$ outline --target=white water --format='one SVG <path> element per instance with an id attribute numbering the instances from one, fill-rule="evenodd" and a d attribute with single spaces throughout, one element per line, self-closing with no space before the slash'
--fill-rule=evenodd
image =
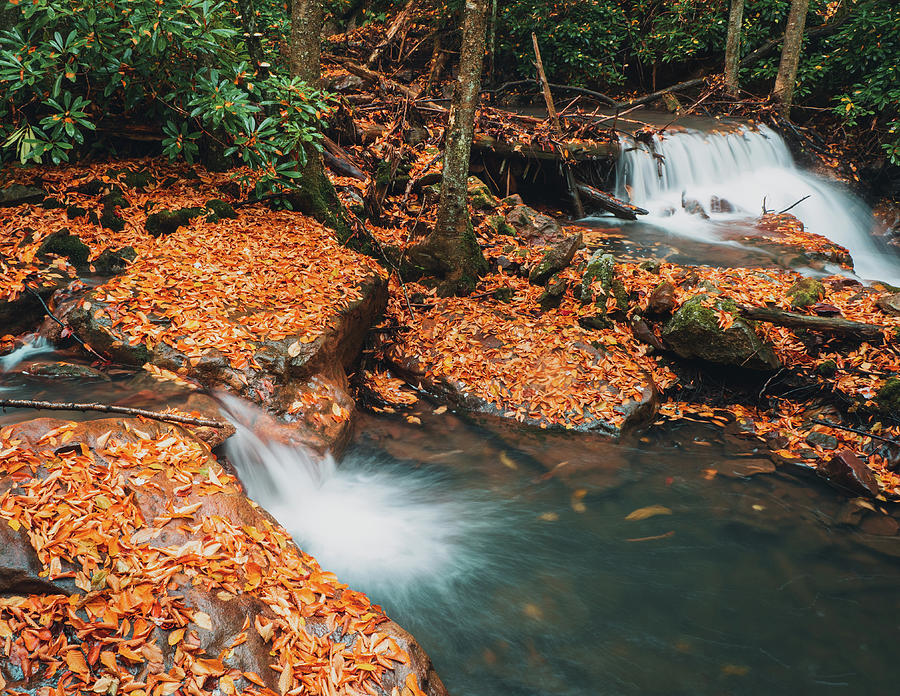
<path id="1" fill-rule="evenodd" d="M 0 372 L 5 372 L 10 370 L 23 361 L 35 355 L 52 352 L 56 349 L 47 340 L 39 336 L 34 336 L 13 351 L 1 357 L 0 358 Z"/>
<path id="2" fill-rule="evenodd" d="M 843 187 L 797 168 L 782 138 L 768 127 L 761 125 L 756 130 L 744 127 L 734 131 L 678 131 L 655 137 L 653 151 L 645 144 L 622 139 L 623 154 L 618 160 L 616 176 L 617 195 L 651 211 L 638 219 L 684 236 L 711 241 L 717 239 L 716 229 L 718 224 L 754 218 L 760 214 L 764 200 L 767 210 L 781 211 L 804 197 L 810 197 L 789 211 L 803 221 L 807 230 L 826 237 L 850 250 L 858 276 L 867 279 L 900 283 L 900 266 L 888 251 L 879 248 L 872 238 L 873 221 L 869 208 Z M 710 216 L 710 221 L 686 212 L 682 206 L 684 199 L 698 201 Z M 715 196 L 728 202 L 736 209 L 730 213 L 713 213 L 709 202 Z M 661 163 L 653 152 L 663 157 Z"/>
<path id="3" fill-rule="evenodd" d="M 395 606 L 422 592 L 448 596 L 476 572 L 485 572 L 485 560 L 480 541 L 497 520 L 486 504 L 462 495 L 444 478 L 430 472 L 394 466 L 375 458 L 352 454 L 338 465 L 331 456 L 318 457 L 300 449 L 260 437 L 247 426 L 259 415 L 248 403 L 226 396 L 221 399 L 238 431 L 226 443 L 226 456 L 234 466 L 248 494 L 284 525 L 299 547 L 316 558 L 324 569 L 335 572 L 342 581 L 379 597 L 389 597 Z"/>

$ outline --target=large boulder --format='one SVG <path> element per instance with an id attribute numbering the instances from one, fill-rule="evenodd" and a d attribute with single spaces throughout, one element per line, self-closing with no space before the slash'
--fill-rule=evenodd
<path id="1" fill-rule="evenodd" d="M 728 299 L 702 293 L 689 298 L 673 315 L 663 328 L 662 337 L 666 344 L 682 358 L 693 358 L 720 364 L 760 370 L 777 370 L 781 364 L 771 345 L 758 336 L 753 323 L 738 316 L 736 303 Z M 720 317 L 730 319 L 731 325 L 723 329 L 720 325 Z"/>
<path id="2" fill-rule="evenodd" d="M 4 493 L 0 528 L 0 690 L 39 694 L 72 689 L 85 693 L 222 693 L 403 693 L 447 694 L 422 648 L 363 594 L 347 588 L 294 545 L 285 531 L 241 492 L 238 482 L 222 468 L 206 446 L 176 426 L 110 418 L 81 424 L 42 418 L 0 430 L 0 492 Z"/>
<path id="3" fill-rule="evenodd" d="M 33 186 L 29 186 L 18 184 L 13 184 L 0 190 L 0 207 L 16 206 L 29 203 L 40 203 L 47 195 L 43 189 Z"/>
<path id="4" fill-rule="evenodd" d="M 518 204 L 513 207 L 506 217 L 506 222 L 516 231 L 516 235 L 521 241 L 531 244 L 554 244 L 559 242 L 564 238 L 565 234 L 561 226 L 556 220 L 533 209 L 523 204 Z"/>
<path id="5" fill-rule="evenodd" d="M 860 495 L 874 497 L 878 495 L 879 489 L 877 480 L 874 474 L 856 454 L 848 450 L 841 450 L 828 460 L 820 462 L 818 469 L 819 474 L 837 487 L 852 495 Z"/>
<path id="6" fill-rule="evenodd" d="M 535 285 L 544 285 L 551 276 L 567 267 L 572 261 L 576 252 L 583 245 L 582 232 L 573 235 L 567 236 L 544 253 L 542 259 L 529 271 L 529 281 Z"/>

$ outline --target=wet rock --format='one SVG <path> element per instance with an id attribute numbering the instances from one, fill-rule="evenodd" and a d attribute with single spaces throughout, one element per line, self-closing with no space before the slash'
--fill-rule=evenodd
<path id="1" fill-rule="evenodd" d="M 896 417 L 900 416 L 900 377 L 889 377 L 882 385 L 877 393 L 875 401 L 879 409 L 882 413 Z"/>
<path id="2" fill-rule="evenodd" d="M 494 215 L 489 217 L 485 221 L 485 225 L 495 233 L 493 234 L 512 236 L 516 236 L 516 229 L 509 224 L 503 216 L 499 215 Z"/>
<path id="3" fill-rule="evenodd" d="M 791 307 L 795 309 L 813 306 L 825 297 L 825 289 L 822 283 L 812 278 L 802 278 L 787 289 L 786 294 L 791 300 Z"/>
<path id="4" fill-rule="evenodd" d="M 38 256 L 56 255 L 67 258 L 72 265 L 77 268 L 86 268 L 90 252 L 90 248 L 79 239 L 76 235 L 72 235 L 67 229 L 62 229 L 46 237 L 36 252 Z"/>
<path id="5" fill-rule="evenodd" d="M 737 316 L 737 306 L 728 298 L 716 298 L 707 294 L 699 294 L 689 299 L 678 309 L 665 326 L 662 333 L 663 340 L 679 357 L 700 359 L 715 363 L 759 370 L 777 370 L 781 365 L 771 346 L 757 335 L 753 323 Z M 724 330 L 719 327 L 717 314 L 713 307 L 731 314 L 734 318 L 732 325 Z"/>
<path id="6" fill-rule="evenodd" d="M 541 260 L 529 273 L 529 282 L 535 285 L 544 285 L 553 274 L 567 267 L 571 262 L 576 252 L 582 246 L 582 234 L 580 233 L 566 237 L 546 252 Z"/>
<path id="7" fill-rule="evenodd" d="M 537 299 L 542 311 L 548 311 L 559 306 L 566 291 L 568 286 L 567 280 L 561 277 L 556 273 L 549 278 L 545 289 Z"/>
<path id="8" fill-rule="evenodd" d="M 90 380 L 109 381 L 110 377 L 106 374 L 89 366 L 72 363 L 60 362 L 52 362 L 50 363 L 37 363 L 32 365 L 27 368 L 27 373 L 34 376 L 59 379 L 69 379 Z"/>
<path id="9" fill-rule="evenodd" d="M 711 197 L 710 204 L 710 212 L 715 213 L 732 213 L 735 209 L 733 205 L 727 200 L 714 195 Z"/>
<path id="10" fill-rule="evenodd" d="M 516 236 L 526 242 L 544 244 L 558 243 L 565 236 L 562 227 L 555 219 L 542 214 L 527 206 L 521 204 L 516 206 L 506 215 L 506 222 L 516 230 Z"/>
<path id="11" fill-rule="evenodd" d="M 873 473 L 856 454 L 848 450 L 841 450 L 826 462 L 821 460 L 817 468 L 818 473 L 837 487 L 852 494 L 874 497 L 878 495 L 878 483 Z"/>
<path id="12" fill-rule="evenodd" d="M 722 475 L 729 478 L 745 478 L 762 474 L 770 474 L 776 472 L 776 466 L 770 459 L 758 458 L 745 458 L 744 457 L 731 459 L 716 467 L 717 472 Z"/>
<path id="13" fill-rule="evenodd" d="M 682 198 L 682 208 L 689 214 L 696 215 L 704 219 L 709 219 L 709 217 L 702 205 L 697 199 L 689 198 Z"/>
<path id="14" fill-rule="evenodd" d="M 805 439 L 807 443 L 815 447 L 820 447 L 827 450 L 833 450 L 838 448 L 838 442 L 837 438 L 829 434 L 815 431 L 809 433 Z"/>
<path id="15" fill-rule="evenodd" d="M 502 204 L 507 206 L 512 207 L 525 204 L 520 194 L 512 194 L 502 199 L 501 202 Z"/>
<path id="16" fill-rule="evenodd" d="M 18 184 L 14 184 L 10 186 L 0 190 L 0 207 L 8 207 L 31 203 L 40 203 L 47 195 L 46 191 L 37 187 Z"/>
<path id="17" fill-rule="evenodd" d="M 614 257 L 597 249 L 591 256 L 585 268 L 580 286 L 580 301 L 585 305 L 593 298 L 600 314 L 606 314 L 608 310 L 607 301 L 611 294 L 616 299 L 616 308 L 620 311 L 626 311 L 628 307 L 628 296 L 624 285 L 616 274 Z M 594 293 L 594 286 L 598 281 L 600 285 L 599 292 Z"/>
<path id="18" fill-rule="evenodd" d="M 97 273 L 105 275 L 114 275 L 125 270 L 131 262 L 135 260 L 137 256 L 136 252 L 132 246 L 127 246 L 117 250 L 105 249 L 98 258 L 93 261 L 94 268 Z"/>
<path id="19" fill-rule="evenodd" d="M 667 315 L 672 313 L 676 309 L 675 288 L 670 282 L 662 282 L 654 289 L 649 298 L 648 303 L 648 310 L 651 314 L 658 315 Z"/>
<path id="20" fill-rule="evenodd" d="M 877 300 L 876 305 L 883 313 L 889 316 L 900 316 L 900 293 L 896 293 L 883 296 Z"/>
<path id="21" fill-rule="evenodd" d="M 643 343 L 647 344 L 658 350 L 664 350 L 664 346 L 661 341 L 646 322 L 641 317 L 633 317 L 631 323 L 631 329 L 635 338 Z"/>
<path id="22" fill-rule="evenodd" d="M 243 675 L 253 672 L 271 693 L 285 692 L 281 662 L 288 659 L 292 669 L 326 667 L 325 675 L 344 666 L 364 630 L 372 646 L 390 637 L 405 654 L 388 669 L 378 668 L 380 686 L 396 693 L 410 682 L 429 696 L 447 694 L 429 659 L 413 637 L 389 619 L 362 594 L 338 584 L 301 550 L 267 513 L 243 495 L 235 478 L 222 469 L 207 447 L 180 428 L 156 422 L 107 418 L 78 424 L 43 418 L 15 425 L 6 437 L 15 439 L 18 450 L 45 464 L 29 477 L 0 475 L 0 493 L 9 491 L 13 484 L 38 483 L 52 474 L 66 485 L 44 486 L 39 508 L 56 511 L 71 527 L 81 516 L 109 509 L 109 520 L 76 550 L 67 538 L 61 545 L 0 523 L 0 594 L 32 594 L 35 608 L 23 607 L 22 614 L 32 615 L 62 596 L 84 605 L 89 600 L 110 611 L 105 616 L 146 628 L 131 660 L 103 660 L 103 673 L 116 676 L 112 683 L 127 692 L 147 675 L 170 669 L 171 685 L 185 692 L 210 678 L 222 685 L 221 693 L 242 693 L 251 685 Z M 81 679 L 91 685 L 98 678 L 52 651 L 34 659 L 33 668 L 17 672 L 16 688 L 26 693 L 53 693 L 55 684 Z M 48 645 L 58 636 L 79 634 L 77 643 L 85 654 L 98 655 L 105 646 L 105 634 L 73 612 L 46 612 L 48 638 L 31 637 Z M 179 566 L 161 574 L 154 558 L 180 550 Z M 66 427 L 69 447 L 56 450 L 45 434 Z M 160 459 L 118 455 L 106 442 L 129 451 L 162 451 Z M 235 562 L 232 553 L 221 553 L 212 572 L 208 556 L 223 546 L 240 549 L 243 560 Z M 66 505 L 75 489 L 93 502 L 74 512 Z M 190 509 L 190 522 L 205 530 L 199 536 L 171 511 L 183 507 Z M 308 647 L 309 658 L 277 647 L 281 639 Z M 8 677 L 18 661 L 4 654 L 0 666 Z M 365 628 L 358 620 L 361 610 L 370 612 L 375 621 Z M 71 571 L 75 577 L 50 581 L 49 576 Z M 233 680 L 226 689 L 220 677 L 228 672 Z M 22 505 L 23 490 L 8 493 Z M 48 673 L 41 665 L 54 660 L 55 668 Z M 174 641 L 172 629 L 185 628 Z M 338 692 L 328 676 L 328 691 Z M 170 447 L 177 455 L 165 456 Z"/>
<path id="23" fill-rule="evenodd" d="M 84 195 L 94 196 L 100 194 L 108 188 L 109 185 L 97 179 L 91 179 L 74 186 L 71 190 Z"/>
<path id="24" fill-rule="evenodd" d="M 860 522 L 859 527 L 864 533 L 879 536 L 896 536 L 900 528 L 900 524 L 892 517 L 881 514 L 869 514 Z"/>
<path id="25" fill-rule="evenodd" d="M 176 210 L 166 210 L 148 215 L 145 224 L 145 228 L 148 234 L 152 236 L 157 237 L 174 233 L 181 226 L 186 225 L 193 219 L 209 213 L 205 208 L 193 207 Z"/>
<path id="26" fill-rule="evenodd" d="M 500 200 L 495 196 L 491 192 L 487 185 L 478 178 L 474 176 L 470 176 L 467 181 L 467 193 L 471 203 L 476 210 L 492 210 L 500 206 Z"/>

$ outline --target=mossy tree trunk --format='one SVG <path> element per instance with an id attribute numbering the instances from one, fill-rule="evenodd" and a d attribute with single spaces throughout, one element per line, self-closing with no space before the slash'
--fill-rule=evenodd
<path id="1" fill-rule="evenodd" d="M 332 184 L 326 175 L 321 154 L 312 147 L 305 150 L 306 160 L 297 189 L 290 198 L 294 207 L 333 229 L 341 242 L 371 254 L 366 244 L 354 244 L 356 239 Z M 321 75 L 321 38 L 324 20 L 324 0 L 291 0 L 290 66 L 292 75 L 314 85 L 319 83 Z"/>
<path id="2" fill-rule="evenodd" d="M 792 0 L 790 11 L 787 22 L 779 69 L 776 78 L 773 93 L 780 112 L 783 116 L 788 117 L 792 103 L 798 69 L 807 13 L 810 0 Z"/>
<path id="3" fill-rule="evenodd" d="M 463 17 L 462 40 L 458 75 L 448 119 L 440 200 L 435 228 L 422 244 L 412 247 L 409 251 L 409 260 L 427 273 L 440 277 L 442 281 L 437 290 L 442 294 L 468 294 L 473 290 L 479 276 L 487 272 L 487 264 L 475 237 L 470 217 L 467 196 L 467 184 L 475 114 L 478 103 L 485 50 L 485 37 L 489 0 L 466 0 Z"/>
<path id="4" fill-rule="evenodd" d="M 728 95 L 736 99 L 739 95 L 739 76 L 741 35 L 744 4 L 744 0 L 731 0 L 725 52 L 725 82 Z"/>

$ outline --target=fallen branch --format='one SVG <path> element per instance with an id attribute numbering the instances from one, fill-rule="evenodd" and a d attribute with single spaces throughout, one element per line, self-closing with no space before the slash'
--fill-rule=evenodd
<path id="1" fill-rule="evenodd" d="M 810 195 L 806 195 L 791 205 L 778 212 L 777 214 L 780 215 L 787 212 L 809 198 L 810 198 Z"/>
<path id="2" fill-rule="evenodd" d="M 323 136 L 322 141 L 324 148 L 323 153 L 323 157 L 328 165 L 336 172 L 359 180 L 366 181 L 368 177 L 352 160 L 351 156 L 342 148 L 330 138 Z"/>
<path id="3" fill-rule="evenodd" d="M 49 317 L 61 327 L 70 332 L 70 336 L 84 349 L 98 358 L 104 363 L 109 363 L 109 358 L 100 354 L 78 336 L 72 328 L 62 321 L 51 311 L 46 303 L 39 293 L 26 282 L 22 286 L 39 301 L 48 317 Z"/>
<path id="4" fill-rule="evenodd" d="M 619 103 L 607 95 L 596 91 L 585 88 L 567 85 L 552 83 L 546 83 L 551 90 L 558 91 L 566 91 L 591 97 L 596 99 L 611 107 L 618 107 Z M 529 85 L 535 86 L 536 82 L 532 79 L 510 81 L 502 84 L 498 87 L 491 89 L 483 89 L 482 93 L 494 94 L 514 87 Z"/>
<path id="5" fill-rule="evenodd" d="M 900 441 L 875 434 L 864 430 L 842 425 L 821 419 L 817 419 L 812 422 L 833 428 L 842 430 L 884 441 L 896 446 L 900 446 Z"/>
<path id="6" fill-rule="evenodd" d="M 578 182 L 577 186 L 579 193 L 590 203 L 604 210 L 613 214 L 617 218 L 629 220 L 636 220 L 638 215 L 647 215 L 649 211 L 622 201 L 607 193 L 586 184 Z"/>
<path id="7" fill-rule="evenodd" d="M 390 26 L 381 42 L 375 48 L 366 60 L 366 66 L 371 66 L 379 59 L 382 53 L 406 24 L 410 18 L 417 4 L 417 0 L 409 0 L 403 9 L 399 12 Z"/>
<path id="8" fill-rule="evenodd" d="M 864 340 L 882 340 L 885 327 L 877 325 L 851 321 L 841 318 L 811 316 L 768 307 L 752 307 L 739 305 L 738 310 L 740 315 L 746 318 L 769 323 L 785 327 L 810 330 Z"/>
<path id="9" fill-rule="evenodd" d="M 42 410 L 93 411 L 143 417 L 155 420 L 204 427 L 225 428 L 228 424 L 222 421 L 195 417 L 171 413 L 166 413 L 142 409 L 97 403 L 74 403 L 41 401 L 21 399 L 0 399 L 0 408 L 28 408 Z"/>

